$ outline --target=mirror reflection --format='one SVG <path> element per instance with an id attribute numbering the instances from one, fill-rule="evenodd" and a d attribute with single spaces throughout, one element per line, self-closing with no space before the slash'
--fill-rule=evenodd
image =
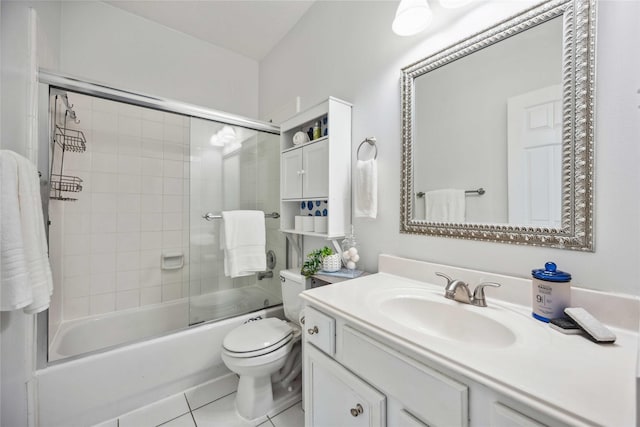
<path id="1" fill-rule="evenodd" d="M 414 79 L 413 188 L 413 219 L 432 222 L 505 224 L 550 227 L 561 227 L 562 195 L 562 47 L 563 24 L 560 16 L 418 76 Z"/>

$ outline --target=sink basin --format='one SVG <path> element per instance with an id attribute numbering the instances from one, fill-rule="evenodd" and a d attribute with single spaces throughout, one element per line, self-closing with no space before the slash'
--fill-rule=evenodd
<path id="1" fill-rule="evenodd" d="M 399 293 L 378 299 L 377 304 L 378 312 L 394 322 L 413 330 L 443 339 L 458 341 L 466 344 L 483 347 L 497 348 L 508 347 L 516 342 L 516 335 L 510 328 L 486 315 L 478 313 L 479 310 L 491 310 L 487 308 L 480 308 L 447 300 L 442 296 L 421 295 L 417 293 Z"/>

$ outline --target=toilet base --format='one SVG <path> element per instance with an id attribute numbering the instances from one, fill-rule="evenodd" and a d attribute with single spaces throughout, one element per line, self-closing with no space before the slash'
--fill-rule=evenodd
<path id="1" fill-rule="evenodd" d="M 264 396 L 254 396 L 250 390 L 249 395 L 254 399 L 249 405 L 245 405 L 247 401 L 241 394 L 240 380 L 238 384 L 238 391 L 236 395 L 236 410 L 239 416 L 248 421 L 256 423 L 260 423 L 266 420 L 268 416 L 274 416 L 298 402 L 302 399 L 301 388 L 302 390 L 302 375 L 290 384 L 290 386 L 286 389 L 277 384 L 270 386 L 271 394 L 270 406 L 266 408 L 261 405 L 265 405 L 265 401 Z M 258 405 L 254 405 L 250 404 L 259 401 L 262 403 Z M 250 416 L 252 413 L 257 415 Z M 252 388 L 253 391 L 258 389 Z"/>
<path id="2" fill-rule="evenodd" d="M 265 415 L 273 406 L 273 393 L 271 379 L 271 375 L 256 377 L 241 375 L 239 380 L 236 398 L 236 407 L 239 415 L 246 419 L 251 420 Z"/>

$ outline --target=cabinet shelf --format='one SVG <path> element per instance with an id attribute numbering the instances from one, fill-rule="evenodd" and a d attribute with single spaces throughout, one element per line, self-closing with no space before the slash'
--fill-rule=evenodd
<path id="1" fill-rule="evenodd" d="M 307 146 L 312 145 L 312 144 L 327 140 L 330 136 L 323 136 L 323 137 L 307 142 L 303 144 L 296 145 L 291 147 L 282 149 L 281 153 L 285 153 L 291 151 Z"/>
<path id="2" fill-rule="evenodd" d="M 280 229 L 281 232 L 286 233 L 300 235 L 315 237 L 324 238 L 322 239 L 330 240 L 344 238 L 345 236 L 344 234 L 332 235 L 327 234 L 329 233 L 320 233 L 305 231 L 301 231 L 293 229 Z"/>

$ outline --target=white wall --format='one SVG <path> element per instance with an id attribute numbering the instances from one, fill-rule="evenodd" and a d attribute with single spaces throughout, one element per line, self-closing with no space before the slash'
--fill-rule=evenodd
<path id="1" fill-rule="evenodd" d="M 61 70 L 67 73 L 120 88 L 176 100 L 250 117 L 257 117 L 258 105 L 258 63 L 253 60 L 162 26 L 104 3 L 93 1 L 62 1 L 61 50 Z"/>
<path id="2" fill-rule="evenodd" d="M 434 8 L 436 17 L 430 31 L 414 37 L 402 38 L 394 35 L 390 28 L 397 2 L 316 2 L 299 23 L 260 64 L 260 112 L 266 114 L 300 94 L 303 110 L 332 94 L 354 103 L 352 153 L 355 162 L 355 149 L 364 136 L 376 136 L 378 141 L 379 193 L 379 213 L 376 221 L 355 220 L 356 232 L 361 244 L 362 266 L 368 271 L 377 271 L 377 254 L 384 253 L 525 277 L 529 277 L 531 269 L 543 266 L 545 261 L 554 260 L 562 270 L 572 272 L 575 286 L 634 294 L 638 294 L 639 224 L 638 194 L 640 189 L 637 96 L 635 92 L 640 87 L 637 55 L 640 2 L 599 1 L 597 76 L 595 254 L 571 251 L 402 234 L 398 233 L 401 168 L 400 69 L 488 25 L 487 17 L 501 13 L 504 18 L 526 5 L 522 2 L 479 3 L 471 7 L 475 14 L 445 25 L 439 18 L 440 9 Z"/>

